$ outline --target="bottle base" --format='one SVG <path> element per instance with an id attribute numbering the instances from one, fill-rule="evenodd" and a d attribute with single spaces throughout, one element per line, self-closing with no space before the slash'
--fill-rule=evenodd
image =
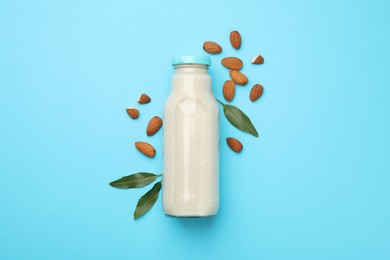
<path id="1" fill-rule="evenodd" d="M 205 218 L 215 216 L 217 213 L 217 211 L 209 212 L 170 212 L 164 211 L 165 215 L 169 217 L 178 218 Z"/>

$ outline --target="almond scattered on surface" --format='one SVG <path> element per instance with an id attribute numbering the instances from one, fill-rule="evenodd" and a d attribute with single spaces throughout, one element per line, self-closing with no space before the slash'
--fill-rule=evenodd
<path id="1" fill-rule="evenodd" d="M 126 111 L 129 116 L 133 119 L 137 119 L 139 116 L 139 112 L 136 108 L 132 107 L 128 108 L 126 108 Z"/>
<path id="2" fill-rule="evenodd" d="M 234 152 L 238 153 L 242 151 L 243 147 L 242 143 L 238 140 L 234 138 L 227 138 L 226 140 L 228 145 Z"/>
<path id="3" fill-rule="evenodd" d="M 235 85 L 233 81 L 231 80 L 226 80 L 223 86 L 223 94 L 226 100 L 230 102 L 234 97 L 235 93 Z"/>
<path id="4" fill-rule="evenodd" d="M 144 93 L 142 94 L 141 94 L 138 100 L 138 103 L 141 104 L 145 104 L 151 102 L 151 98 L 146 94 Z"/>
<path id="5" fill-rule="evenodd" d="M 153 146 L 148 143 L 144 142 L 135 142 L 135 145 L 138 150 L 145 155 L 149 157 L 153 157 L 155 156 L 156 152 Z"/>
<path id="6" fill-rule="evenodd" d="M 203 49 L 207 52 L 211 54 L 216 54 L 221 53 L 222 49 L 222 47 L 218 44 L 214 42 L 210 41 L 205 41 L 203 45 Z"/>
<path id="7" fill-rule="evenodd" d="M 227 68 L 233 70 L 240 70 L 242 68 L 243 64 L 242 60 L 238 58 L 234 57 L 226 57 L 221 60 L 221 63 Z"/>
<path id="8" fill-rule="evenodd" d="M 163 122 L 161 118 L 157 116 L 154 116 L 149 122 L 146 130 L 147 136 L 151 136 L 155 134 L 161 127 Z"/>
<path id="9" fill-rule="evenodd" d="M 232 45 L 235 49 L 239 49 L 241 45 L 241 36 L 239 32 L 237 31 L 232 31 L 230 34 L 230 41 Z"/>
<path id="10" fill-rule="evenodd" d="M 263 93 L 263 86 L 259 84 L 255 84 L 252 88 L 250 92 L 250 100 L 253 102 L 260 98 Z"/>
<path id="11" fill-rule="evenodd" d="M 229 74 L 234 83 L 238 84 L 239 85 L 246 85 L 248 82 L 248 78 L 242 73 L 234 70 L 230 70 Z"/>
<path id="12" fill-rule="evenodd" d="M 260 55 L 258 55 L 253 58 L 251 63 L 254 64 L 263 64 L 264 62 L 264 58 Z"/>

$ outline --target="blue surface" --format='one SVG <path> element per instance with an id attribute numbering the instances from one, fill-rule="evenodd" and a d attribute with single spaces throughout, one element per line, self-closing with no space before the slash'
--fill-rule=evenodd
<path id="1" fill-rule="evenodd" d="M 390 70 L 390 1 L 249 1 L 245 3 L 220 1 L 25 1 L 1 0 L 0 8 L 0 259 L 326 259 L 390 259 Z M 110 181 L 137 171 L 162 172 L 161 132 L 149 139 L 144 132 L 148 119 L 161 111 L 170 88 L 171 58 L 178 55 L 203 54 L 202 45 L 205 40 L 218 41 L 224 49 L 221 55 L 213 56 L 211 71 L 216 96 L 222 100 L 221 87 L 228 74 L 218 61 L 225 56 L 237 55 L 245 61 L 243 71 L 250 79 L 249 86 L 239 87 L 233 104 L 243 108 L 261 133 L 258 139 L 234 129 L 223 117 L 221 123 L 221 211 L 216 217 L 205 219 L 173 219 L 163 215 L 160 199 L 151 212 L 136 222 L 131 219 L 137 200 L 146 190 L 127 191 L 114 189 L 108 185 Z M 134 149 L 133 141 L 153 142 L 157 149 L 156 159 L 146 158 Z M 226 148 L 224 139 L 229 136 L 240 138 L 245 147 L 239 156 Z M 261 100 L 252 104 L 248 100 L 250 86 L 255 83 L 264 84 L 265 92 Z M 236 51 L 228 44 L 229 33 L 237 28 L 243 36 L 242 50 Z M 135 121 L 127 117 L 124 108 L 135 105 L 141 109 L 141 117 Z M 152 97 L 151 104 L 140 106 L 135 102 L 142 91 Z M 258 52 L 264 56 L 265 64 L 257 67 L 248 63 Z"/>

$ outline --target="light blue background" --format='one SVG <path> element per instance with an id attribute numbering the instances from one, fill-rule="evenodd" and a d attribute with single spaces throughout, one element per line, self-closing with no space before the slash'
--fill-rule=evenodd
<path id="1" fill-rule="evenodd" d="M 385 0 L 361 1 L 229 1 L 30 1 L 0 0 L 0 259 L 386 259 L 390 259 L 390 83 L 390 2 Z M 221 55 L 213 57 L 212 73 L 215 96 L 222 99 L 221 86 L 229 73 L 218 63 L 222 56 L 238 55 L 246 62 L 243 71 L 250 77 L 249 86 L 239 87 L 233 104 L 243 108 L 261 133 L 258 139 L 234 129 L 221 117 L 221 202 L 219 215 L 206 219 L 173 219 L 162 214 L 161 199 L 151 211 L 136 223 L 131 218 L 138 199 L 146 190 L 126 191 L 110 188 L 108 182 L 137 171 L 162 172 L 161 144 L 162 132 L 148 139 L 144 133 L 148 119 L 161 111 L 169 91 L 171 73 L 170 58 L 174 55 L 203 53 L 202 44 L 204 40 L 215 40 L 225 48 Z M 157 147 L 157 158 L 147 159 L 134 149 L 133 142 L 142 139 L 150 142 Z M 238 155 L 227 149 L 224 139 L 229 136 L 240 138 L 246 148 Z M 252 104 L 248 100 L 250 86 L 254 83 L 264 84 L 265 92 L 261 100 Z M 229 45 L 228 34 L 233 29 L 239 30 L 243 38 L 242 48 L 238 53 Z M 136 122 L 127 117 L 124 108 L 134 105 L 140 108 L 141 116 Z M 152 103 L 141 107 L 135 102 L 142 91 L 151 95 Z M 265 65 L 255 67 L 248 62 L 259 52 L 265 57 Z"/>

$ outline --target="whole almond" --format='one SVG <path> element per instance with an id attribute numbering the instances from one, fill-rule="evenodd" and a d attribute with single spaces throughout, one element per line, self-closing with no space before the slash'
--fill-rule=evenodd
<path id="1" fill-rule="evenodd" d="M 241 36 L 239 32 L 237 31 L 232 31 L 230 34 L 230 41 L 232 45 L 235 49 L 239 49 L 241 45 Z"/>
<path id="2" fill-rule="evenodd" d="M 234 138 L 227 138 L 226 140 L 228 145 L 234 152 L 238 153 L 242 151 L 243 147 L 242 143 L 238 140 Z"/>
<path id="3" fill-rule="evenodd" d="M 153 135 L 161 128 L 162 124 L 162 119 L 160 117 L 156 116 L 149 121 L 146 131 L 148 137 Z"/>
<path id="4" fill-rule="evenodd" d="M 264 62 L 264 58 L 260 55 L 258 55 L 253 58 L 251 63 L 254 64 L 263 64 Z"/>
<path id="5" fill-rule="evenodd" d="M 211 54 L 216 54 L 221 53 L 222 49 L 220 45 L 214 42 L 210 41 L 205 41 L 203 45 L 203 49 L 207 52 Z"/>
<path id="6" fill-rule="evenodd" d="M 144 142 L 135 142 L 135 145 L 138 150 L 145 155 L 149 157 L 153 157 L 155 156 L 156 152 L 153 146 L 148 143 Z"/>
<path id="7" fill-rule="evenodd" d="M 139 112 L 136 108 L 132 107 L 128 108 L 126 108 L 126 111 L 129 116 L 133 119 L 137 119 L 139 116 Z"/>
<path id="8" fill-rule="evenodd" d="M 242 73 L 234 70 L 230 70 L 229 74 L 234 83 L 238 84 L 239 85 L 246 85 L 248 82 L 248 78 Z"/>
<path id="9" fill-rule="evenodd" d="M 145 104 L 151 102 L 151 98 L 146 94 L 144 93 L 142 94 L 141 94 L 138 100 L 138 103 L 141 104 Z"/>
<path id="10" fill-rule="evenodd" d="M 226 100 L 230 102 L 234 97 L 235 93 L 235 85 L 233 81 L 231 80 L 226 80 L 223 86 L 223 94 Z"/>
<path id="11" fill-rule="evenodd" d="M 252 88 L 250 92 L 250 100 L 253 102 L 260 98 L 263 93 L 263 86 L 259 84 L 255 84 Z"/>
<path id="12" fill-rule="evenodd" d="M 243 64 L 242 60 L 238 58 L 234 57 L 226 57 L 221 60 L 221 63 L 227 68 L 233 70 L 240 70 L 242 68 Z"/>

